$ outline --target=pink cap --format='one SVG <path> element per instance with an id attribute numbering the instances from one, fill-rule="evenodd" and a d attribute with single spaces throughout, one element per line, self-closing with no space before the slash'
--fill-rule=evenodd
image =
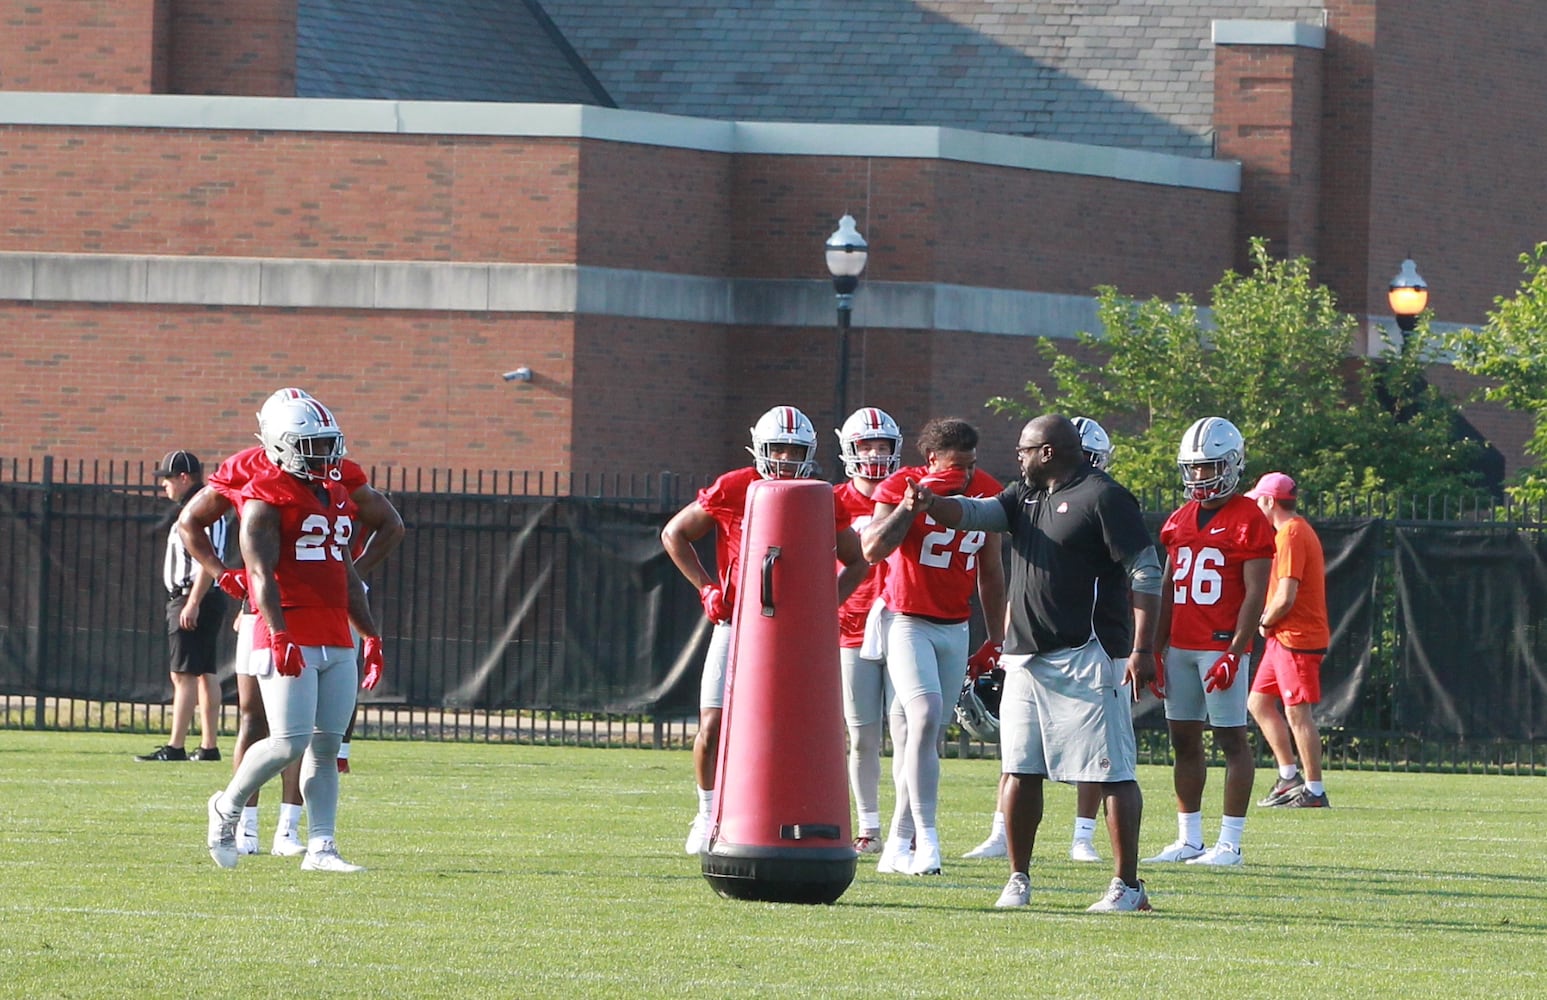
<path id="1" fill-rule="evenodd" d="M 1286 474 L 1275 472 L 1264 474 L 1252 489 L 1246 492 L 1245 496 L 1251 499 L 1255 499 L 1266 496 L 1275 499 L 1294 499 L 1297 494 L 1297 488 L 1293 479 Z"/>

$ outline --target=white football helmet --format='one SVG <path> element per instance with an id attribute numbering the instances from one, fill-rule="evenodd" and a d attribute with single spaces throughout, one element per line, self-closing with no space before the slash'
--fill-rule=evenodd
<path id="1" fill-rule="evenodd" d="M 268 458 L 283 470 L 303 479 L 338 479 L 342 476 L 338 464 L 346 453 L 343 435 L 330 410 L 303 390 L 286 387 L 271 394 L 258 413 L 259 429 L 258 436 Z"/>
<path id="2" fill-rule="evenodd" d="M 954 713 L 956 722 L 969 736 L 986 743 L 998 743 L 1000 738 L 1000 727 L 998 715 L 1002 696 L 1004 671 L 996 669 L 974 680 L 968 679 L 964 681 Z"/>
<path id="3" fill-rule="evenodd" d="M 776 406 L 762 415 L 750 430 L 754 445 L 748 449 L 754 458 L 757 470 L 765 479 L 810 478 L 814 473 L 817 442 L 813 425 L 803 412 L 793 406 Z M 770 450 L 774 445 L 796 445 L 806 449 L 802 460 L 782 460 L 771 457 Z"/>
<path id="4" fill-rule="evenodd" d="M 879 408 L 863 407 L 849 416 L 840 430 L 835 431 L 840 441 L 840 453 L 846 476 L 877 480 L 885 479 L 899 468 L 903 440 L 899 427 L 891 416 Z M 859 455 L 857 449 L 860 441 L 887 440 L 892 443 L 892 455 L 884 457 Z"/>
<path id="5" fill-rule="evenodd" d="M 1072 422 L 1081 436 L 1082 448 L 1090 464 L 1098 470 L 1106 470 L 1110 462 L 1112 451 L 1112 444 L 1108 435 L 1098 422 L 1088 417 L 1073 417 Z"/>
<path id="6" fill-rule="evenodd" d="M 1183 482 L 1184 497 L 1191 501 L 1205 501 L 1228 496 L 1235 491 L 1246 464 L 1244 439 L 1239 430 L 1229 421 L 1220 417 L 1207 417 L 1194 422 L 1183 435 L 1177 459 Z"/>

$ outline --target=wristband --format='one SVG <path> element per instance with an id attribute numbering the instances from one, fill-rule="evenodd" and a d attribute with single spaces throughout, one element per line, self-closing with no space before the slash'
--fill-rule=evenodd
<path id="1" fill-rule="evenodd" d="M 1152 654 L 1154 649 L 1144 649 L 1136 648 L 1131 650 L 1131 654 Z"/>

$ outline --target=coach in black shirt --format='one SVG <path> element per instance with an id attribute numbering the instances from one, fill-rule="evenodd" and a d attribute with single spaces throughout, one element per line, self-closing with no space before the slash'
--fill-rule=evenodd
<path id="1" fill-rule="evenodd" d="M 1022 477 L 993 499 L 941 497 L 912 482 L 902 503 L 924 511 L 944 527 L 1010 532 L 1013 549 L 1008 593 L 1009 623 L 1001 665 L 1007 670 L 1000 712 L 1002 768 L 1010 777 L 1005 800 L 1011 877 L 997 904 L 1002 907 L 1025 906 L 1029 898 L 1028 868 L 1036 832 L 1043 812 L 1043 779 L 1103 784 L 1116 872 L 1106 894 L 1088 909 L 1094 912 L 1124 912 L 1151 908 L 1137 869 L 1142 799 L 1135 777 L 1136 757 L 1130 703 L 1152 678 L 1161 568 L 1134 496 L 1085 460 L 1078 431 L 1065 416 L 1047 415 L 1032 420 L 1022 430 L 1017 451 Z M 1116 566 L 1128 574 L 1134 618 L 1134 649 L 1121 669 L 1108 657 L 1092 634 L 1098 578 Z"/>

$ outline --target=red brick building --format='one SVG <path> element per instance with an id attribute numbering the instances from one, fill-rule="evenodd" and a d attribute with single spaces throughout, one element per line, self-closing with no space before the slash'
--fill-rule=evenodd
<path id="1" fill-rule="evenodd" d="M 1015 427 L 981 407 L 1041 374 L 1035 339 L 1094 329 L 1093 287 L 1109 283 L 1134 296 L 1204 295 L 1257 234 L 1313 261 L 1346 310 L 1386 325 L 1384 289 L 1404 256 L 1417 258 L 1439 321 L 1473 325 L 1520 280 L 1516 256 L 1547 234 L 1547 206 L 1536 192 L 1547 114 L 1536 72 L 1547 43 L 1547 11 L 1526 0 L 1475 8 L 1433 0 L 1202 4 L 1179 20 L 1161 3 L 1098 4 L 1089 22 L 1057 20 L 1071 4 L 1016 4 L 1021 20 L 981 26 L 981 2 L 912 3 L 888 16 L 920 17 L 918 57 L 894 82 L 884 61 L 867 62 L 885 86 L 835 87 L 831 60 L 804 69 L 846 96 L 826 102 L 766 43 L 737 50 L 717 35 L 718 71 L 680 29 L 651 51 L 682 76 L 636 68 L 655 7 L 702 13 L 703 4 L 516 3 L 524 76 L 487 72 L 492 56 L 407 58 L 381 30 L 328 22 L 304 0 L 35 0 L 0 7 L 0 455 L 140 462 L 178 445 L 215 457 L 250 442 L 256 405 L 278 385 L 304 385 L 337 411 L 355 455 L 371 465 L 591 473 L 712 472 L 743 461 L 747 426 L 771 404 L 795 403 L 814 419 L 830 463 L 836 414 L 834 304 L 820 246 L 845 211 L 855 216 L 872 252 L 855 304 L 847 401 L 887 407 L 910 433 L 932 415 L 964 414 L 985 428 L 984 464 L 1007 472 Z M 1475 406 L 1471 418 L 1515 463 L 1529 424 L 1521 416 Z M 1047 39 L 1111 47 L 1106 63 L 1048 57 Z M 488 40 L 430 37 L 411 43 L 464 55 Z M 928 73 L 917 98 L 894 99 Z M 1043 93 L 1050 111 L 1020 104 Z"/>

